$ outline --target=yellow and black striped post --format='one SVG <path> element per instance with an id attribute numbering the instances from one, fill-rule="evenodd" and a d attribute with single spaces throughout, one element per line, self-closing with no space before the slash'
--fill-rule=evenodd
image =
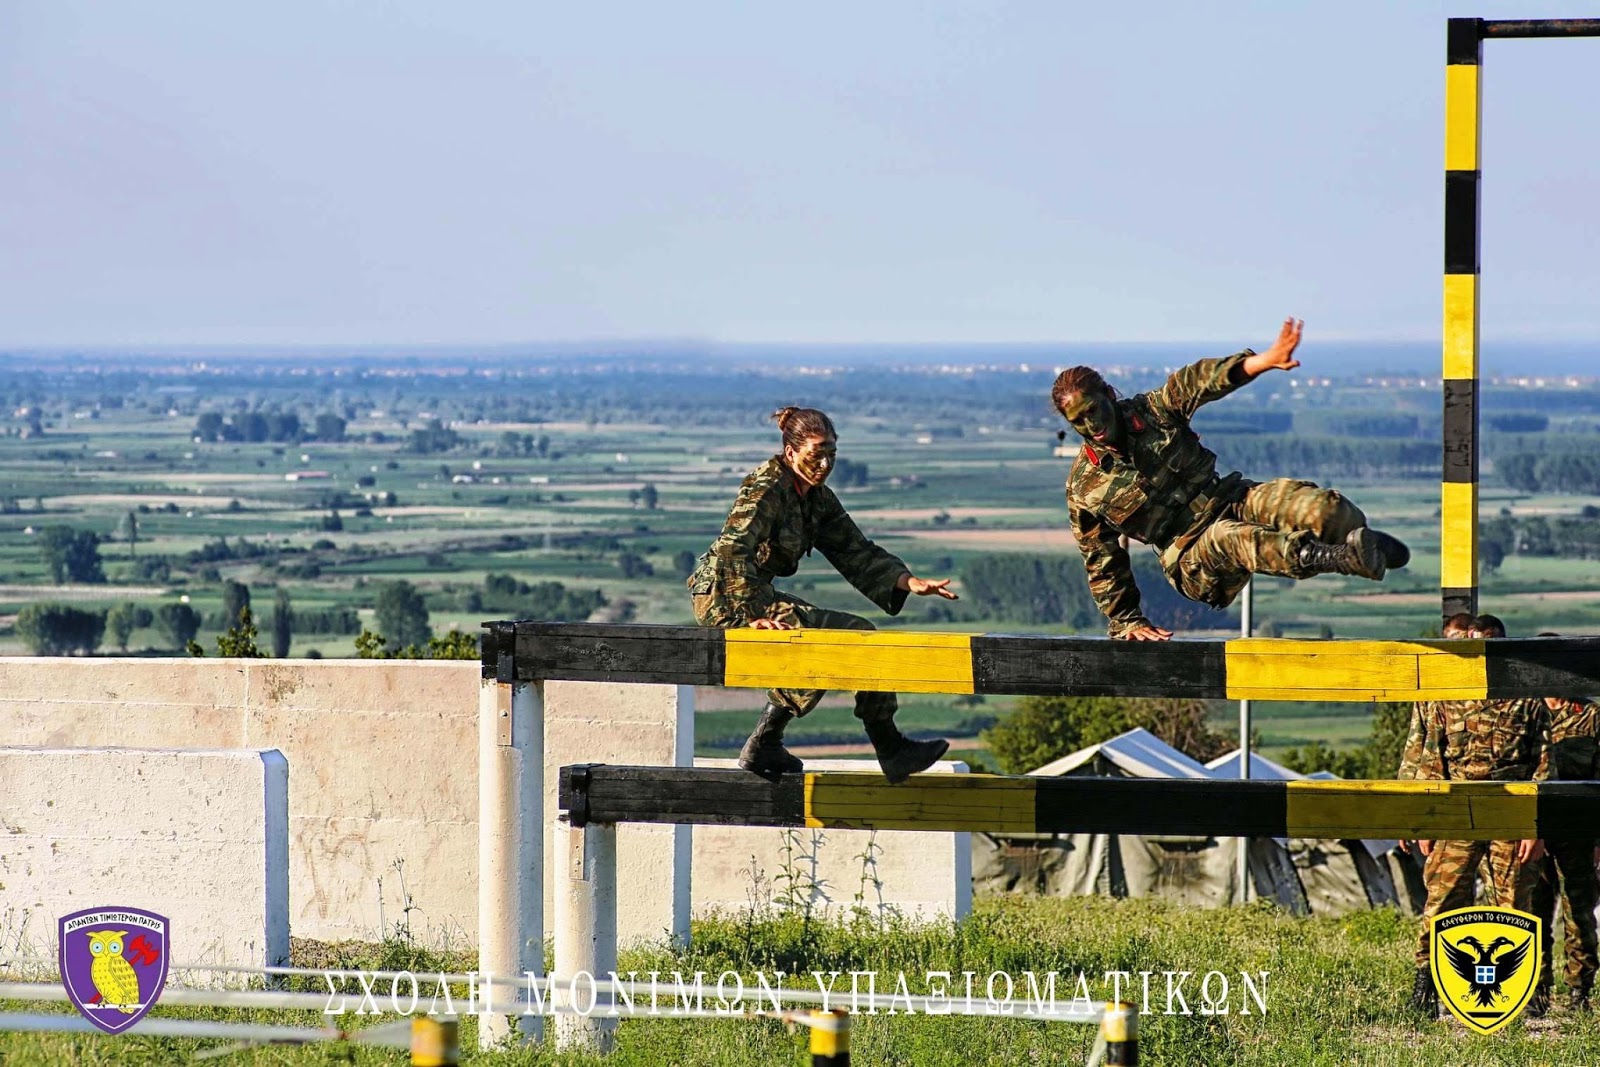
<path id="1" fill-rule="evenodd" d="M 1131 1003 L 1118 1001 L 1107 1004 L 1100 1023 L 1100 1036 L 1105 1045 L 1104 1063 L 1110 1067 L 1133 1067 L 1138 1064 L 1137 1029 L 1137 1007 Z"/>
<path id="2" fill-rule="evenodd" d="M 413 1016 L 411 1025 L 410 1064 L 414 1067 L 454 1067 L 459 1061 L 459 1025 L 457 1019 L 443 1019 L 426 1016 Z"/>
<path id="3" fill-rule="evenodd" d="M 811 1011 L 810 1016 L 810 1041 L 811 1067 L 847 1067 L 850 1063 L 850 1014 L 842 1008 L 828 1011 Z"/>
<path id="4" fill-rule="evenodd" d="M 1479 382 L 1480 164 L 1482 20 L 1473 18 L 1448 19 L 1445 109 L 1445 197 L 1442 377 L 1443 396 L 1440 578 L 1443 616 L 1477 611 L 1478 575 Z"/>

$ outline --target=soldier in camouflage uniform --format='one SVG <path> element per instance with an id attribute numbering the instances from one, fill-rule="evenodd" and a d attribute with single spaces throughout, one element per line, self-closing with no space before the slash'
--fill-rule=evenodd
<path id="1" fill-rule="evenodd" d="M 701 626 L 773 628 L 875 629 L 870 621 L 852 614 L 820 608 L 773 586 L 773 579 L 795 575 L 800 561 L 815 548 L 862 594 L 890 615 L 898 615 L 908 594 L 958 599 L 948 580 L 917 579 L 900 559 L 866 538 L 825 483 L 834 466 L 838 438 L 830 419 L 819 410 L 788 407 L 774 414 L 783 436 L 783 451 L 746 476 L 722 531 L 688 579 L 696 619 Z M 945 740 L 912 741 L 901 734 L 893 721 L 898 701 L 893 693 L 858 692 L 854 712 L 861 719 L 887 778 L 896 784 L 932 765 L 949 747 Z M 767 777 L 800 772 L 804 764 L 782 746 L 783 732 L 791 719 L 809 714 L 825 693 L 820 690 L 773 689 L 752 735 L 739 755 L 739 766 Z"/>
<path id="2" fill-rule="evenodd" d="M 1402 780 L 1503 781 L 1541 781 L 1548 775 L 1547 716 L 1543 701 L 1535 699 L 1506 700 L 1417 701 L 1397 777 Z M 1486 860 L 1495 905 L 1531 912 L 1541 867 L 1542 841 L 1436 841 L 1418 840 L 1417 845 L 1425 859 L 1424 878 L 1428 890 L 1415 957 L 1416 971 L 1411 1003 L 1420 1012 L 1438 1014 L 1437 998 L 1429 967 L 1432 917 L 1443 912 L 1470 905 L 1475 901 L 1477 872 Z M 1454 615 L 1444 630 L 1445 637 L 1471 637 L 1479 630 L 1456 625 L 1463 617 Z"/>
<path id="3" fill-rule="evenodd" d="M 1586 1012 L 1596 973 L 1600 966 L 1600 937 L 1594 910 L 1600 902 L 1595 866 L 1600 857 L 1595 837 L 1574 839 L 1553 839 L 1546 842 L 1547 854 L 1532 911 L 1544 920 L 1544 967 L 1541 986 L 1550 988 L 1553 965 L 1553 935 L 1558 891 L 1565 915 L 1565 977 L 1569 991 L 1569 1008 Z M 1549 716 L 1550 772 L 1551 780 L 1600 781 L 1600 703 L 1570 698 L 1545 698 Z M 1551 632 L 1539 636 L 1559 636 Z"/>
<path id="4" fill-rule="evenodd" d="M 1300 364 L 1293 356 L 1301 338 L 1301 324 L 1290 318 L 1271 347 L 1260 355 L 1248 349 L 1229 357 L 1201 360 L 1172 374 L 1163 387 L 1124 400 L 1090 367 L 1074 367 L 1059 375 L 1051 392 L 1056 408 L 1085 440 L 1068 476 L 1066 493 L 1072 530 L 1085 560 L 1089 586 L 1115 638 L 1162 640 L 1172 635 L 1145 618 L 1123 538 L 1144 542 L 1156 549 L 1169 582 L 1186 597 L 1221 609 L 1232 602 L 1255 572 L 1301 579 L 1325 572 L 1378 579 L 1409 561 L 1409 550 L 1397 539 L 1368 527 L 1365 515 L 1339 493 L 1304 481 L 1251 482 L 1236 472 L 1218 478 L 1215 455 L 1203 446 L 1189 424 L 1199 406 L 1223 397 L 1270 369 L 1292 370 Z"/>

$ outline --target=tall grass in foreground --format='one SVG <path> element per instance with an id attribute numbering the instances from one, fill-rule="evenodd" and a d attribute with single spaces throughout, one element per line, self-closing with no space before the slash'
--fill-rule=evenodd
<path id="1" fill-rule="evenodd" d="M 1058 998 L 1069 1001 L 1080 969 L 1097 999 L 1105 995 L 1104 971 L 1191 971 L 1195 976 L 1184 989 L 1193 1015 L 1166 1015 L 1164 978 L 1152 980 L 1151 1014 L 1141 1019 L 1141 1062 L 1148 1064 L 1327 1064 L 1460 1065 L 1600 1062 L 1600 1027 L 1592 1019 L 1558 1014 L 1545 1021 L 1520 1020 L 1491 1038 L 1469 1034 L 1453 1022 L 1421 1023 L 1406 1015 L 1415 921 L 1388 910 L 1335 918 L 1294 919 L 1265 904 L 1229 910 L 1190 909 L 1149 901 L 988 898 L 965 923 L 921 926 L 869 919 L 828 923 L 796 914 L 696 921 L 693 948 L 682 952 L 658 945 L 623 953 L 622 970 L 708 972 L 708 988 L 722 970 L 740 970 L 751 983 L 756 970 L 802 976 L 808 989 L 812 970 L 843 972 L 837 988 L 848 989 L 848 971 L 877 971 L 879 993 L 891 992 L 901 970 L 921 992 L 925 971 L 1006 972 L 1021 981 L 1024 972 L 1058 971 Z M 997 1017 L 969 1018 L 878 1014 L 857 1016 L 852 1036 L 853 1062 L 865 1066 L 1082 1064 L 1093 1038 L 1092 1027 Z M 620 1024 L 613 1067 L 735 1067 L 808 1063 L 804 1037 L 771 1020 L 637 1020 Z M 7 1067 L 42 1064 L 169 1064 L 185 1061 L 206 1044 L 150 1038 L 0 1034 L 0 1061 Z M 392 940 L 381 945 L 296 944 L 298 965 L 468 970 L 471 956 L 431 954 Z M 314 1045 L 303 1049 L 269 1048 L 238 1052 L 221 1063 L 257 1065 L 402 1064 L 404 1053 Z M 603 1062 L 593 1057 L 556 1054 L 544 1046 L 478 1055 L 473 1022 L 463 1023 L 464 1063 L 499 1065 L 588 1065 Z M 1227 1015 L 1200 1016 L 1195 980 L 1210 969 L 1227 973 L 1234 982 Z M 158 1015 L 322 1025 L 320 1016 L 218 1010 L 188 1011 L 156 1008 Z M 1267 971 L 1267 1014 L 1241 1015 L 1237 974 Z M 10 1003 L 3 1010 L 37 1010 Z M 344 1026 L 363 1022 L 346 1014 Z"/>

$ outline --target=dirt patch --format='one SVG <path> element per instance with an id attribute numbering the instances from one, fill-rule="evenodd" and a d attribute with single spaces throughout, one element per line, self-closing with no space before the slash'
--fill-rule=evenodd
<path id="1" fill-rule="evenodd" d="M 150 598 L 162 596 L 167 591 L 160 587 L 146 587 L 103 584 L 50 586 L 42 585 L 7 585 L 0 585 L 0 599 L 36 598 L 42 600 L 104 600 L 124 598 Z"/>

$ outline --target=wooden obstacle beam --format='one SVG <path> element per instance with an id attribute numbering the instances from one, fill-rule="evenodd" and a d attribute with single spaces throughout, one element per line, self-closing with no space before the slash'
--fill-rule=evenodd
<path id="1" fill-rule="evenodd" d="M 673 626 L 490 622 L 482 644 L 484 678 L 510 684 L 555 680 L 963 694 L 1154 696 L 1262 700 L 1392 701 L 1563 696 L 1583 697 L 1600 690 L 1600 637 L 1413 641 L 1248 639 L 1123 642 L 1097 638 L 895 631 L 717 629 Z"/>
<path id="2" fill-rule="evenodd" d="M 999 833 L 1082 833 L 1297 837 L 1335 839 L 1399 839 L 1510 840 L 1591 836 L 1600 821 L 1600 782 L 1502 782 L 1160 779 L 970 775 L 919 775 L 900 785 L 889 785 L 881 774 L 827 772 L 784 776 L 775 782 L 738 770 L 580 765 L 560 770 L 559 804 L 571 827 L 629 822 Z"/>

